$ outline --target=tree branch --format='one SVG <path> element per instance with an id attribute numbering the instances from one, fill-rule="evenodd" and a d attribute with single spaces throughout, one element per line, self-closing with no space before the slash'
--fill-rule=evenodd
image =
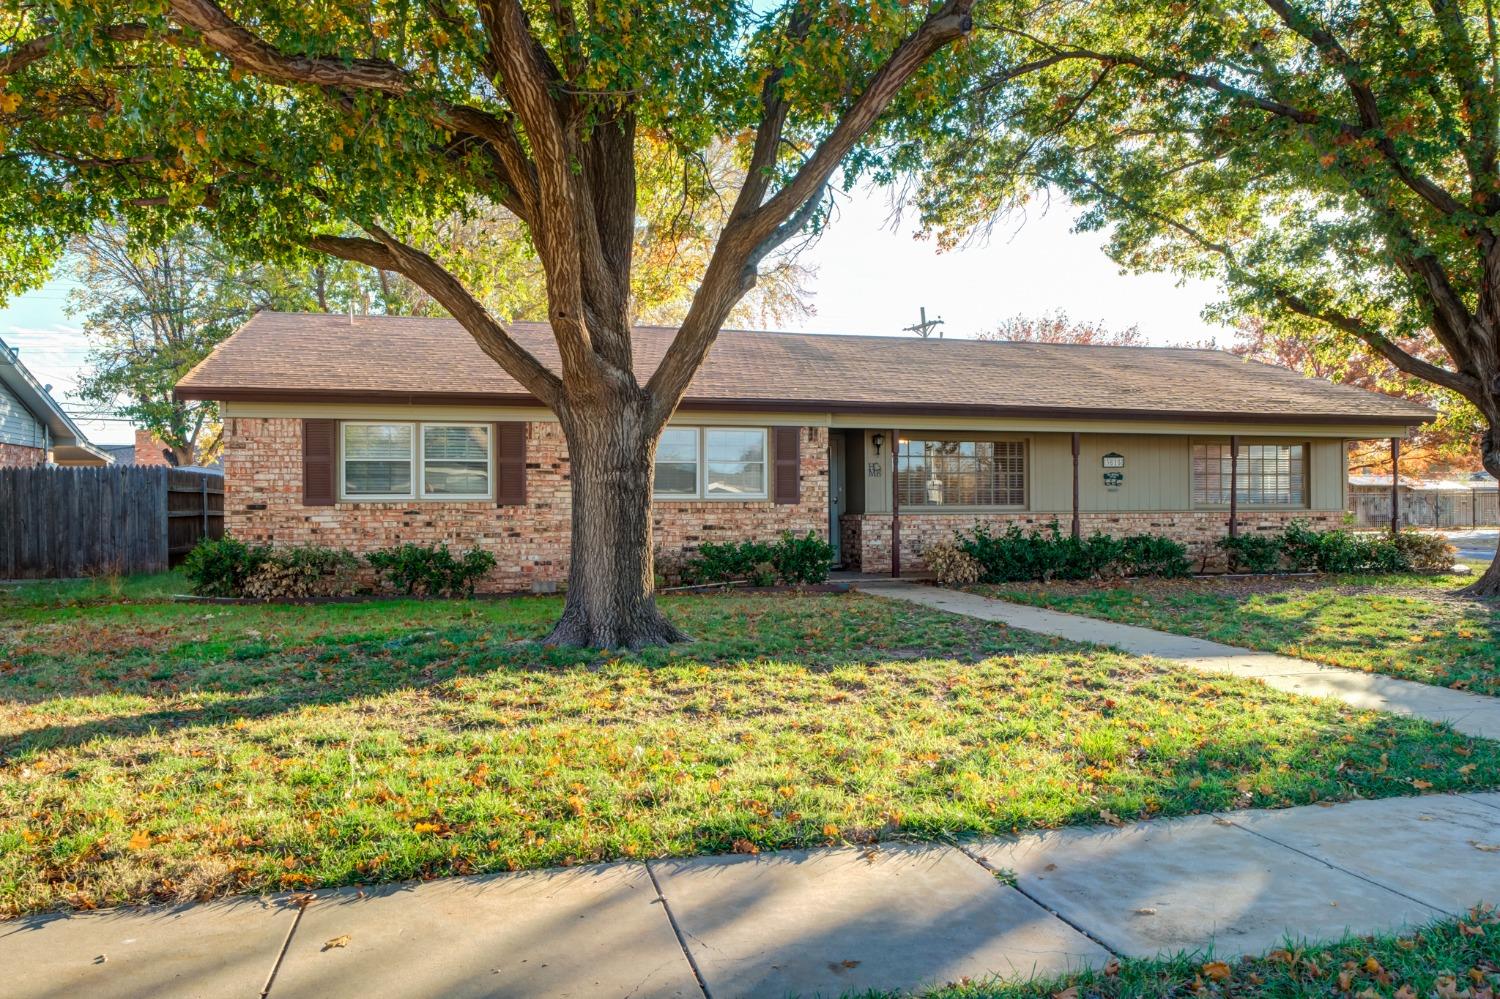
<path id="1" fill-rule="evenodd" d="M 975 0 L 947 0 L 896 47 L 852 104 L 784 186 L 765 203 L 740 209 L 743 192 L 720 238 L 686 316 L 664 358 L 646 386 L 651 399 L 652 417 L 660 425 L 671 415 L 704 360 L 731 308 L 756 282 L 755 264 L 793 233 L 785 224 L 795 220 L 800 228 L 815 210 L 815 200 L 845 157 L 868 132 L 908 80 L 940 49 L 964 35 L 972 26 L 970 12 Z M 777 137 L 786 120 L 774 102 L 780 99 L 778 90 L 767 109 Z M 764 165 L 775 149 L 758 141 L 757 152 Z"/>
<path id="2" fill-rule="evenodd" d="M 483 351 L 544 404 L 555 409 L 563 398 L 560 378 L 516 341 L 456 279 L 428 255 L 402 242 L 381 228 L 372 224 L 364 227 L 376 238 L 370 239 L 317 235 L 306 240 L 306 245 L 313 250 L 376 268 L 401 273 L 433 297 L 470 333 Z"/>

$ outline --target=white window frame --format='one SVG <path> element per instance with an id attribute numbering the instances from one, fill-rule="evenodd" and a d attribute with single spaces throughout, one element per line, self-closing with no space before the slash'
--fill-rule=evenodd
<path id="1" fill-rule="evenodd" d="M 491 499 L 495 494 L 495 463 L 494 459 L 495 437 L 493 424 L 481 422 L 447 421 L 424 421 L 417 424 L 418 439 L 416 449 L 418 453 L 417 461 L 419 477 L 414 482 L 422 499 L 441 502 L 452 501 L 475 501 Z M 485 431 L 486 446 L 486 479 L 488 486 L 487 492 L 476 494 L 429 494 L 427 490 L 426 473 L 425 430 L 432 427 L 478 428 Z"/>
<path id="2" fill-rule="evenodd" d="M 692 494 L 676 493 L 659 493 L 655 491 L 655 474 L 656 456 L 653 451 L 653 501 L 676 501 L 683 502 L 700 500 L 703 494 L 705 470 L 703 460 L 703 436 L 701 427 L 695 426 L 668 425 L 664 431 L 691 431 L 695 438 L 694 456 L 695 462 L 695 479 L 694 490 Z"/>
<path id="3" fill-rule="evenodd" d="M 668 425 L 667 430 L 692 430 L 696 437 L 696 476 L 695 491 L 692 495 L 673 493 L 666 494 L 654 493 L 653 500 L 660 502 L 760 502 L 770 499 L 771 479 L 774 468 L 774 459 L 770 452 L 771 442 L 769 430 L 761 426 L 707 425 Z M 762 442 L 762 489 L 757 493 L 741 493 L 735 494 L 707 493 L 707 437 L 711 431 L 759 432 Z"/>
<path id="4" fill-rule="evenodd" d="M 492 424 L 479 421 L 345 420 L 339 421 L 338 448 L 338 501 L 348 503 L 408 502 L 418 500 L 429 502 L 463 502 L 486 501 L 494 497 L 497 484 L 495 462 L 496 435 Z M 411 429 L 413 441 L 410 460 L 412 489 L 404 493 L 349 495 L 346 488 L 346 449 L 344 428 L 350 426 L 404 426 Z M 488 442 L 486 461 L 489 490 L 483 494 L 427 494 L 426 489 L 425 437 L 423 429 L 430 426 L 476 427 L 485 429 Z"/>
<path id="5" fill-rule="evenodd" d="M 348 420 L 339 422 L 338 455 L 339 501 L 352 503 L 401 501 L 415 499 L 418 482 L 417 454 L 420 449 L 420 427 L 416 422 L 396 420 Z M 411 477 L 412 489 L 404 493 L 348 495 L 346 490 L 347 466 L 346 428 L 352 426 L 406 426 L 412 430 L 412 446 L 410 451 Z"/>

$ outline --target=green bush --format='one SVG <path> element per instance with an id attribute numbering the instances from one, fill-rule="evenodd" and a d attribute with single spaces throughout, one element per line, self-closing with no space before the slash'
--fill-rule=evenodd
<path id="1" fill-rule="evenodd" d="M 1186 547 L 1168 538 L 1145 535 L 1116 538 L 1098 532 L 1084 540 L 1063 536 L 1056 521 L 1045 527 L 1024 531 L 1014 523 L 998 533 L 979 523 L 966 535 L 956 531 L 954 545 L 981 567 L 981 580 L 990 583 L 1062 579 L 1079 580 L 1123 575 L 1186 576 L 1190 570 Z"/>
<path id="2" fill-rule="evenodd" d="M 684 577 L 695 583 L 712 583 L 745 581 L 757 586 L 769 586 L 779 581 L 789 584 L 819 583 L 826 580 L 833 555 L 832 546 L 812 531 L 800 538 L 787 531 L 774 543 L 751 541 L 702 544 L 684 567 Z"/>
<path id="3" fill-rule="evenodd" d="M 213 597 L 230 597 L 243 595 L 246 582 L 260 567 L 267 557 L 268 549 L 264 547 L 250 546 L 230 536 L 219 539 L 204 538 L 186 556 L 182 567 L 195 594 Z"/>
<path id="4" fill-rule="evenodd" d="M 1310 527 L 1304 520 L 1292 520 L 1281 534 L 1281 545 L 1282 553 L 1289 570 L 1296 572 L 1309 572 L 1320 568 L 1324 534 Z"/>
<path id="5" fill-rule="evenodd" d="M 354 591 L 354 576 L 360 561 L 348 551 L 319 546 L 265 548 L 260 565 L 244 580 L 243 595 L 267 599 L 280 599 L 346 595 Z"/>
<path id="6" fill-rule="evenodd" d="M 389 587 L 408 595 L 451 596 L 471 596 L 478 580 L 495 567 L 496 561 L 493 555 L 481 549 L 471 549 L 456 558 L 444 543 L 434 547 L 408 543 L 368 554 L 365 559 Z"/>
<path id="7" fill-rule="evenodd" d="M 687 563 L 684 569 L 685 578 L 694 583 L 711 583 L 747 580 L 754 585 L 771 585 L 776 580 L 771 546 L 765 542 L 745 541 L 746 542 L 705 543 L 700 545 L 695 555 Z"/>
<path id="8" fill-rule="evenodd" d="M 822 583 L 827 579 L 833 556 L 833 546 L 812 531 L 801 537 L 796 537 L 789 531 L 784 531 L 777 543 L 773 545 L 771 562 L 779 579 L 790 584 L 811 584 Z"/>
<path id="9" fill-rule="evenodd" d="M 1282 535 L 1257 534 L 1243 534 L 1220 538 L 1215 544 L 1227 553 L 1231 570 L 1260 574 L 1275 572 L 1280 567 L 1283 554 L 1283 539 Z"/>
<path id="10" fill-rule="evenodd" d="M 1156 576 L 1170 578 L 1186 577 L 1192 573 L 1186 545 L 1164 536 L 1148 535 L 1132 535 L 1121 539 L 1125 547 L 1124 563 L 1129 574 L 1136 576 Z"/>

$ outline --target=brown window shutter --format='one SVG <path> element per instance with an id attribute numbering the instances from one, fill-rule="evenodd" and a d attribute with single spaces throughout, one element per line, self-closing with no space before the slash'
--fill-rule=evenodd
<path id="1" fill-rule="evenodd" d="M 800 502 L 800 449 L 801 427 L 775 427 L 773 433 L 774 477 L 773 496 L 775 504 L 796 504 Z"/>
<path id="2" fill-rule="evenodd" d="M 304 419 L 302 423 L 303 435 L 302 471 L 303 475 L 303 506 L 326 506 L 335 504 L 335 458 L 338 421 L 330 419 Z"/>
<path id="3" fill-rule="evenodd" d="M 497 506 L 525 505 L 526 501 L 526 430 L 528 425 L 524 422 L 512 421 L 495 423 L 495 460 L 494 464 L 496 476 L 495 493 Z"/>

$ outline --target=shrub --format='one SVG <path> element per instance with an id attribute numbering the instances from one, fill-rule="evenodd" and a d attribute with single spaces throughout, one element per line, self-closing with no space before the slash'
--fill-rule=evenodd
<path id="1" fill-rule="evenodd" d="M 184 561 L 183 568 L 195 594 L 213 597 L 226 597 L 242 595 L 247 580 L 256 572 L 267 557 L 268 549 L 264 547 L 249 546 L 234 538 L 226 537 L 219 539 L 204 538 L 189 552 Z"/>
<path id="2" fill-rule="evenodd" d="M 923 551 L 923 560 L 941 586 L 952 587 L 968 585 L 979 582 L 984 572 L 983 566 L 970 554 L 954 541 L 942 541 L 929 546 Z"/>
<path id="3" fill-rule="evenodd" d="M 1425 533 L 1413 530 L 1404 530 L 1395 537 L 1395 545 L 1412 568 L 1421 571 L 1448 571 L 1453 567 L 1456 554 L 1455 548 L 1441 535 Z"/>
<path id="4" fill-rule="evenodd" d="M 359 562 L 354 555 L 344 550 L 318 546 L 265 548 L 261 563 L 247 578 L 243 587 L 244 595 L 258 598 L 279 599 L 344 595 L 354 591 L 354 578 Z"/>
<path id="5" fill-rule="evenodd" d="M 787 531 L 774 543 L 757 541 L 704 543 L 683 569 L 684 577 L 696 583 L 709 583 L 745 581 L 757 586 L 768 586 L 780 581 L 787 584 L 818 583 L 826 580 L 833 555 L 832 546 L 811 530 L 800 538 Z"/>
<path id="6" fill-rule="evenodd" d="M 980 566 L 982 583 L 1063 579 L 1091 579 L 1125 574 L 1178 576 L 1187 575 L 1190 570 L 1186 547 L 1170 539 L 1146 535 L 1116 538 L 1098 532 L 1086 539 L 1064 537 L 1055 521 L 1046 528 L 1024 532 L 1015 524 L 996 534 L 983 525 L 976 525 L 967 536 L 956 532 L 954 546 Z"/>
<path id="7" fill-rule="evenodd" d="M 1295 572 L 1307 572 L 1319 569 L 1324 535 L 1309 526 L 1304 520 L 1292 520 L 1283 531 L 1280 539 L 1282 553 L 1288 568 Z"/>
<path id="8" fill-rule="evenodd" d="M 763 542 L 747 541 L 743 542 L 703 543 L 684 568 L 684 577 L 695 583 L 713 583 L 745 580 L 755 585 L 769 585 L 774 582 L 776 571 L 773 563 L 771 546 Z"/>
<path id="9" fill-rule="evenodd" d="M 796 537 L 789 531 L 784 531 L 779 540 L 772 548 L 771 562 L 778 577 L 783 581 L 790 584 L 802 583 L 811 584 L 821 583 L 827 579 L 833 556 L 833 546 L 812 531 L 801 537 Z"/>
<path id="10" fill-rule="evenodd" d="M 1171 578 L 1185 577 L 1191 573 L 1187 546 L 1167 537 L 1151 535 L 1132 535 L 1121 539 L 1125 547 L 1124 562 L 1129 573 L 1136 576 L 1157 576 Z"/>
<path id="11" fill-rule="evenodd" d="M 455 558 L 445 543 L 434 546 L 424 546 L 409 543 L 372 552 L 365 559 L 389 587 L 408 595 L 451 596 L 471 596 L 478 580 L 495 567 L 496 561 L 493 555 L 481 549 L 471 549 Z"/>
<path id="12" fill-rule="evenodd" d="M 1224 550 L 1228 556 L 1230 568 L 1258 574 L 1275 572 L 1280 567 L 1283 551 L 1283 540 L 1281 536 L 1264 534 L 1243 534 L 1230 537 L 1223 537 L 1216 542 L 1216 546 Z"/>

